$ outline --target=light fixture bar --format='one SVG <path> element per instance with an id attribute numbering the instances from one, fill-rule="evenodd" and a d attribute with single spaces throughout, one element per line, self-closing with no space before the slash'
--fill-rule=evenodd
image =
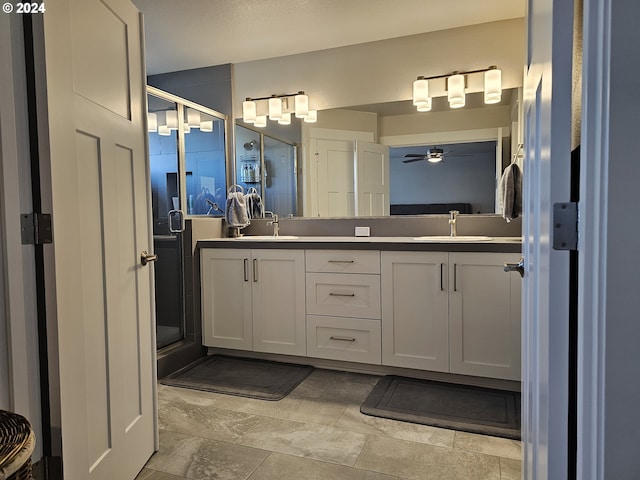
<path id="1" fill-rule="evenodd" d="M 257 102 L 260 101 L 268 100 L 268 118 L 278 121 L 282 124 L 288 124 L 290 116 L 286 116 L 287 113 L 294 113 L 297 118 L 306 119 L 310 117 L 307 123 L 312 123 L 317 121 L 317 110 L 311 110 L 309 106 L 309 98 L 303 90 L 298 92 L 289 94 L 274 94 L 270 96 L 258 97 L 247 97 L 243 103 L 243 121 L 246 123 L 252 123 L 256 126 L 261 126 L 262 120 L 261 116 L 257 115 Z M 289 100 L 292 96 L 294 100 L 293 105 L 293 110 L 289 109 Z"/>
<path id="2" fill-rule="evenodd" d="M 277 98 L 294 97 L 298 95 L 303 95 L 306 93 L 303 91 L 299 91 L 299 92 L 288 94 L 274 94 L 269 96 L 261 97 L 248 97 L 247 96 L 246 101 L 254 101 L 268 100 L 273 98 Z"/>
<path id="3" fill-rule="evenodd" d="M 496 65 L 492 65 L 486 68 L 481 69 L 462 71 L 456 71 L 446 74 L 430 76 L 418 76 L 413 83 L 413 103 L 418 111 L 422 112 L 431 110 L 431 96 L 430 98 L 428 80 L 446 79 L 446 92 L 449 102 L 450 108 L 460 108 L 465 106 L 465 98 L 468 76 L 474 74 L 484 73 L 484 103 L 489 105 L 501 102 L 502 86 L 502 76 L 501 71 Z"/>
<path id="4" fill-rule="evenodd" d="M 487 71 L 497 69 L 496 65 L 493 65 L 483 69 L 472 70 L 466 71 L 458 71 L 440 75 L 430 76 L 429 77 L 425 76 L 420 76 L 416 79 L 432 80 L 436 79 L 447 78 L 455 74 L 466 75 L 487 72 Z"/>

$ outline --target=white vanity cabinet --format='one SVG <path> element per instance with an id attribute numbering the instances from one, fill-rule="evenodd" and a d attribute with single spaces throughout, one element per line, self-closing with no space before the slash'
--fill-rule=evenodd
<path id="1" fill-rule="evenodd" d="M 382 299 L 382 361 L 383 365 L 447 372 L 449 367 L 448 291 L 447 293 L 448 257 L 446 252 L 385 252 L 381 254 Z"/>
<path id="2" fill-rule="evenodd" d="M 306 296 L 307 330 L 307 355 L 311 357 L 366 363 L 381 364 L 381 340 L 380 251 L 328 250 L 306 250 Z"/>
<path id="3" fill-rule="evenodd" d="M 450 362 L 451 373 L 515 380 L 521 380 L 521 278 L 517 272 L 504 272 L 503 262 L 518 263 L 521 254 L 449 252 L 449 275 L 450 281 L 449 300 Z"/>
<path id="4" fill-rule="evenodd" d="M 205 346 L 295 355 L 306 355 L 304 275 L 304 250 L 288 249 L 250 249 L 212 248 L 201 250 L 203 341 Z"/>
<path id="5" fill-rule="evenodd" d="M 387 365 L 520 381 L 520 323 L 521 279 L 517 273 L 506 273 L 503 269 L 504 262 L 517 262 L 521 255 L 508 253 L 426 252 L 382 252 L 381 261 L 383 314 L 382 319 L 382 364 Z"/>

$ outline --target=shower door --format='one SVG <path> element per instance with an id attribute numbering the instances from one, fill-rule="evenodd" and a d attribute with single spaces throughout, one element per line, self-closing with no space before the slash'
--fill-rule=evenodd
<path id="1" fill-rule="evenodd" d="M 189 217 L 192 223 L 197 218 L 223 216 L 226 200 L 226 116 L 220 113 L 153 87 L 147 87 L 148 99 L 149 150 L 154 232 L 154 246 L 159 258 L 155 269 L 156 277 L 157 349 L 162 348 L 185 339 L 198 342 L 193 308 L 187 308 L 186 299 L 193 298 L 191 275 L 186 281 L 185 259 L 191 257 L 190 234 L 184 235 L 185 217 Z"/>
<path id="2" fill-rule="evenodd" d="M 180 138 L 178 134 L 178 105 L 174 102 L 153 94 L 148 94 L 149 142 L 150 175 L 152 199 L 154 253 L 159 256 L 155 266 L 156 305 L 156 345 L 159 349 L 184 339 L 185 326 L 183 248 L 183 242 L 180 200 L 182 187 L 179 172 L 179 160 Z"/>

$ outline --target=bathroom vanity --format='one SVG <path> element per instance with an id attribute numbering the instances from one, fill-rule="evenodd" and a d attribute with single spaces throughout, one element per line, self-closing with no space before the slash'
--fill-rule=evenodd
<path id="1" fill-rule="evenodd" d="M 200 252 L 203 343 L 208 347 L 304 357 L 516 381 L 520 380 L 520 329 L 521 278 L 517 273 L 504 271 L 504 262 L 516 263 L 520 258 L 521 242 L 520 237 L 461 237 L 455 240 L 444 237 L 248 237 L 237 239 L 210 239 L 197 242 Z"/>

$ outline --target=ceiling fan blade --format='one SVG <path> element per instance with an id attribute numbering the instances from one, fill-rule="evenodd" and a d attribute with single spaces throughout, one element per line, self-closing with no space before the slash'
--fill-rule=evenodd
<path id="1" fill-rule="evenodd" d="M 426 156 L 423 154 L 407 154 L 403 157 L 410 157 L 423 158 Z"/>
<path id="2" fill-rule="evenodd" d="M 410 163 L 418 161 L 421 161 L 425 159 L 425 157 L 423 156 L 418 157 L 420 158 L 415 158 L 404 160 L 401 161 L 404 163 Z"/>

